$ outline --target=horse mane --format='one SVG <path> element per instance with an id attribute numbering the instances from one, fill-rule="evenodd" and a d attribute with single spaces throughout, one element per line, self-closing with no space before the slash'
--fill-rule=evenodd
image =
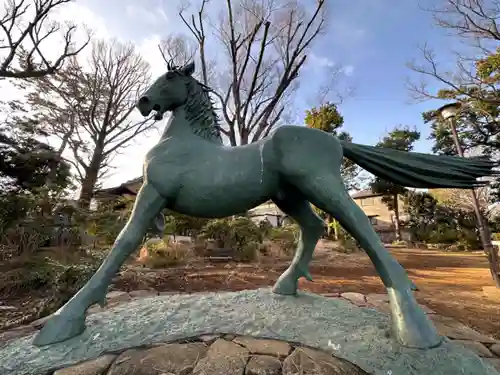
<path id="1" fill-rule="evenodd" d="M 221 144 L 223 143 L 220 130 L 220 121 L 215 109 L 214 103 L 210 95 L 211 89 L 195 79 L 195 78 L 190 79 L 187 87 L 188 89 L 188 97 L 185 106 L 186 116 L 186 120 L 188 120 L 193 131 L 197 135 L 208 140 Z"/>

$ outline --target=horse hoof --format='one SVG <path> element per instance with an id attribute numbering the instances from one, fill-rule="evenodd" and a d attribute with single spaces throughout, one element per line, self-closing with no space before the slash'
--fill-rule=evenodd
<path id="1" fill-rule="evenodd" d="M 391 310 L 392 328 L 393 333 L 397 341 L 402 345 L 409 348 L 424 349 L 434 348 L 440 346 L 443 341 L 443 337 L 439 335 L 436 329 L 431 321 L 415 300 L 410 290 L 398 290 L 391 288 L 387 289 L 390 301 Z"/>
<path id="2" fill-rule="evenodd" d="M 395 334 L 397 340 L 403 347 L 418 349 L 430 349 L 438 347 L 442 344 L 444 338 L 437 333 L 432 325 L 423 324 L 411 326 L 399 327 L 397 324 L 393 324 L 393 331 Z"/>
<path id="3" fill-rule="evenodd" d="M 48 319 L 44 326 L 34 338 L 33 345 L 38 346 L 43 346 L 65 341 L 79 335 L 85 331 L 85 315 L 74 317 L 66 317 L 56 312 L 52 317 Z"/>
<path id="4" fill-rule="evenodd" d="M 293 274 L 287 270 L 279 277 L 272 290 L 273 293 L 281 295 L 297 295 L 298 282 L 297 278 Z"/>

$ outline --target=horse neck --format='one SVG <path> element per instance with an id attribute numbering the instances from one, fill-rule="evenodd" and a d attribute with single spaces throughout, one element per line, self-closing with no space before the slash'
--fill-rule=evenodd
<path id="1" fill-rule="evenodd" d="M 166 125 L 160 140 L 163 140 L 171 137 L 186 139 L 184 138 L 196 137 L 191 129 L 188 125 L 184 105 L 177 108 L 172 112 L 170 117 Z"/>

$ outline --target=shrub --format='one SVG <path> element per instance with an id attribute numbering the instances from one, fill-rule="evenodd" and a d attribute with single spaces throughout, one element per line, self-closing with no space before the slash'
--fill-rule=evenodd
<path id="1" fill-rule="evenodd" d="M 299 236 L 299 229 L 296 224 L 292 224 L 281 227 L 274 228 L 269 232 L 268 239 L 277 244 L 284 255 L 288 256 L 294 254 L 297 244 Z"/>
<path id="2" fill-rule="evenodd" d="M 342 227 L 340 227 L 339 234 L 339 240 L 340 246 L 335 250 L 339 252 L 350 253 L 360 251 L 360 249 L 359 245 L 352 235 L 348 232 Z"/>
<path id="3" fill-rule="evenodd" d="M 142 249 L 141 249 L 138 261 L 149 268 L 164 268 L 184 263 L 190 254 L 189 247 L 183 244 L 177 243 L 171 243 L 166 239 L 151 239 L 145 243 Z"/>
<path id="4" fill-rule="evenodd" d="M 200 233 L 202 229 L 210 220 L 205 218 L 199 218 L 181 214 L 169 210 L 165 210 L 165 224 L 166 226 L 165 233 L 186 236 L 197 237 Z"/>
<path id="5" fill-rule="evenodd" d="M 25 254 L 31 254 L 47 246 L 79 248 L 82 242 L 80 225 L 72 219 L 77 216 L 77 209 L 70 204 L 64 199 L 58 199 L 56 195 L 44 189 L 36 192 L 19 192 L 15 194 L 0 194 L 0 259 L 8 259 Z"/>
<path id="6" fill-rule="evenodd" d="M 231 235 L 234 239 L 234 243 L 238 246 L 240 246 L 246 243 L 261 243 L 263 239 L 262 231 L 258 225 L 249 218 L 245 217 L 238 217 L 230 221 Z"/>
<path id="7" fill-rule="evenodd" d="M 340 240 L 340 245 L 342 245 L 335 249 L 339 252 L 347 253 L 347 254 L 355 252 L 360 251 L 360 248 L 357 242 L 352 238 L 344 238 Z"/>
<path id="8" fill-rule="evenodd" d="M 238 217 L 234 219 L 227 218 L 210 220 L 201 230 L 200 238 L 207 240 L 213 239 L 217 242 L 217 246 L 221 248 L 228 248 L 233 249 L 237 260 L 244 261 L 250 261 L 256 258 L 259 245 L 263 239 L 261 231 L 257 225 L 250 219 L 246 217 Z"/>
<path id="9" fill-rule="evenodd" d="M 10 227 L 6 228 L 0 233 L 1 237 L 2 255 L 1 259 L 9 259 L 13 257 L 28 253 L 33 253 L 47 243 L 50 239 L 50 234 L 47 229 L 39 220 L 33 221 L 27 220 L 18 222 Z"/>
<path id="10" fill-rule="evenodd" d="M 88 234 L 94 237 L 94 243 L 104 247 L 112 245 L 129 218 L 133 205 L 133 200 L 129 198 L 122 198 L 106 202 L 101 202 L 97 210 L 91 211 L 79 210 L 75 216 L 75 220 L 80 226 L 85 227 Z"/>
<path id="11" fill-rule="evenodd" d="M 82 259 L 77 263 L 69 264 L 65 264 L 53 259 L 47 257 L 41 258 L 33 257 L 26 260 L 20 260 L 10 263 L 11 269 L 2 273 L 2 279 L 0 283 L 0 294 L 5 295 L 16 295 L 43 289 L 44 294 L 57 296 L 57 301 L 63 304 L 77 292 L 88 280 L 98 268 L 101 262 L 100 259 L 90 257 L 86 259 Z"/>
<path id="12" fill-rule="evenodd" d="M 237 252 L 236 253 L 236 260 L 240 261 L 241 262 L 251 262 L 256 260 L 258 255 L 258 252 L 260 245 L 258 242 L 250 242 L 243 244 L 239 247 Z"/>
<path id="13" fill-rule="evenodd" d="M 259 224 L 259 228 L 261 235 L 266 239 L 274 228 L 271 223 L 267 220 L 262 220 Z"/>

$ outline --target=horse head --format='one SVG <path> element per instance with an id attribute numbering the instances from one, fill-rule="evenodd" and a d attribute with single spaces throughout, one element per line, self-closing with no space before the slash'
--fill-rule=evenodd
<path id="1" fill-rule="evenodd" d="M 182 67 L 178 67 L 169 65 L 167 72 L 160 76 L 146 91 L 140 98 L 136 106 L 142 115 L 146 117 L 153 111 L 156 111 L 155 120 L 161 120 L 165 112 L 172 111 L 185 103 L 188 97 L 188 83 L 194 79 L 192 75 L 195 69 L 195 63 L 191 62 Z"/>

